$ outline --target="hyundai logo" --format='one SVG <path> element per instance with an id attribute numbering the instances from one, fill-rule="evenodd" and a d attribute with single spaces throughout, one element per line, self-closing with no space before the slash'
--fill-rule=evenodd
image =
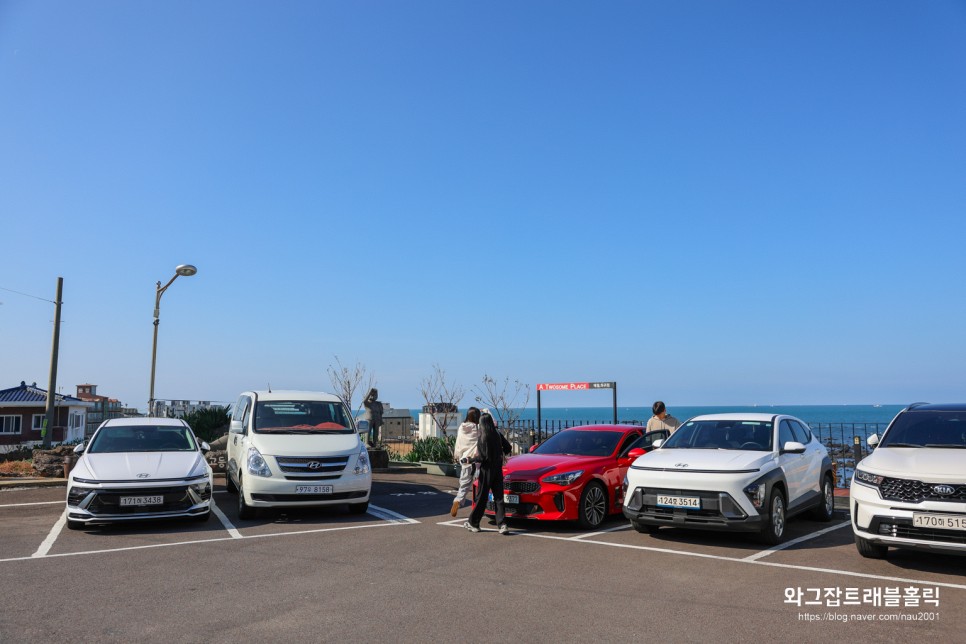
<path id="1" fill-rule="evenodd" d="M 322 467 L 323 467 L 323 463 L 316 461 L 311 462 L 307 463 L 306 467 L 311 470 L 316 470 Z"/>
<path id="2" fill-rule="evenodd" d="M 149 478 L 151 474 L 147 473 L 139 473 L 138 475 L 137 473 L 137 478 L 142 479 Z"/>
<path id="3" fill-rule="evenodd" d="M 935 485 L 932 489 L 936 494 L 945 496 L 953 494 L 955 491 L 954 487 L 949 485 Z"/>

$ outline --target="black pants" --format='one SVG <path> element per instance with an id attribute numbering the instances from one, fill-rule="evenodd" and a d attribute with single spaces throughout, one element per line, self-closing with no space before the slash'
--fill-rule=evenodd
<path id="1" fill-rule="evenodd" d="M 489 493 L 493 493 L 497 525 L 502 525 L 505 521 L 504 494 L 502 463 L 498 469 L 489 468 L 485 465 L 482 466 L 478 477 L 476 494 L 473 509 L 469 517 L 469 524 L 478 527 L 485 512 Z"/>

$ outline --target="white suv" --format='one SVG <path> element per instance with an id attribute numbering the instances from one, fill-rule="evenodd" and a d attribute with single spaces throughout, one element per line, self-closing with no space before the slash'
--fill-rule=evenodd
<path id="1" fill-rule="evenodd" d="M 765 543 L 776 544 L 784 539 L 786 521 L 789 516 L 808 510 L 819 520 L 830 521 L 834 507 L 834 487 L 830 460 L 827 450 L 813 435 L 805 423 L 791 416 L 768 414 L 714 414 L 694 417 L 683 424 L 658 449 L 638 458 L 629 468 L 625 481 L 624 514 L 639 532 L 652 533 L 662 526 L 734 531 L 756 532 Z"/>
<path id="2" fill-rule="evenodd" d="M 360 514 L 367 512 L 371 488 L 371 469 L 366 446 L 360 438 L 350 413 L 339 397 L 330 394 L 301 391 L 249 391 L 241 394 L 233 409 L 227 448 L 226 486 L 229 492 L 237 494 L 239 518 L 254 518 L 257 508 L 346 505 L 351 513 Z M 368 431 L 368 423 L 360 423 L 360 431 Z"/>
<path id="3" fill-rule="evenodd" d="M 966 405 L 935 405 L 920 403 L 906 408 L 893 419 L 880 440 L 875 434 L 868 438 L 868 444 L 876 449 L 858 464 L 851 485 L 852 523 L 856 546 L 862 557 L 885 558 L 889 546 L 966 554 L 966 420 Z"/>

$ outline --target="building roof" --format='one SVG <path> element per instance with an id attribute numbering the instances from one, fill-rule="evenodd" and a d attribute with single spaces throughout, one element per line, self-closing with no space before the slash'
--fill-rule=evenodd
<path id="1" fill-rule="evenodd" d="M 18 387 L 0 390 L 0 404 L 5 403 L 17 403 L 26 406 L 32 406 L 39 403 L 46 404 L 47 396 L 47 391 L 38 387 L 35 382 L 28 386 L 23 380 Z M 62 405 L 67 404 L 84 405 L 84 401 L 74 397 L 60 394 L 55 394 L 55 404 Z"/>

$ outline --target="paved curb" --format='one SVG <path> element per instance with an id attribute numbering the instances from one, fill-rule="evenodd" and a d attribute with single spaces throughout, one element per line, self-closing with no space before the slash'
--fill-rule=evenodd
<path id="1" fill-rule="evenodd" d="M 29 488 L 48 487 L 65 487 L 67 484 L 67 479 L 61 478 L 5 478 L 0 480 L 0 490 L 5 489 Z"/>

